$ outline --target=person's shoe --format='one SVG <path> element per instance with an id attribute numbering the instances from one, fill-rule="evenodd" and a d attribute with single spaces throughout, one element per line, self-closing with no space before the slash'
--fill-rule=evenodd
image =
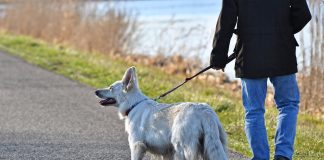
<path id="1" fill-rule="evenodd" d="M 274 157 L 274 160 L 289 160 L 289 158 L 283 156 L 277 155 Z"/>

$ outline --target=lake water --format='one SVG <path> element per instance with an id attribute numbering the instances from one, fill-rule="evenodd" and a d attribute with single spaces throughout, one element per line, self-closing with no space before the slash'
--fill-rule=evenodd
<path id="1" fill-rule="evenodd" d="M 120 1 L 112 3 L 106 2 L 95 2 L 99 7 L 103 9 L 108 6 L 127 10 L 136 15 L 141 25 L 141 29 L 143 37 L 140 42 L 140 46 L 136 48 L 136 52 L 152 55 L 159 53 L 163 53 L 165 55 L 180 54 L 186 57 L 197 57 L 201 59 L 204 66 L 209 65 L 209 59 L 216 22 L 221 9 L 221 0 L 155 0 L 140 0 L 136 1 Z M 233 62 L 226 67 L 226 72 L 232 79 L 234 76 L 234 66 Z M 233 42 L 231 44 L 230 51 L 234 49 L 235 38 L 233 38 Z"/>
<path id="2" fill-rule="evenodd" d="M 179 47 L 185 43 L 187 48 L 191 48 L 191 46 L 208 46 L 209 50 L 211 45 L 214 29 L 221 5 L 221 0 L 162 0 L 139 0 L 135 1 L 114 1 L 113 3 L 105 2 L 99 2 L 99 8 L 104 8 L 108 6 L 127 10 L 136 15 L 141 25 L 143 35 L 143 39 L 141 44 L 141 48 L 137 48 L 137 51 L 146 54 L 155 54 L 158 50 L 158 48 L 168 48 Z M 180 49 L 176 48 L 170 51 L 172 53 L 163 53 L 166 54 L 174 54 L 173 51 L 180 51 L 183 47 Z M 200 57 L 202 53 L 186 53 L 186 55 L 194 55 L 199 54 Z"/>

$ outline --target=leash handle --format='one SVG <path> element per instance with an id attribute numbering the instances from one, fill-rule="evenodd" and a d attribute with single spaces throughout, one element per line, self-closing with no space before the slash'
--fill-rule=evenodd
<path id="1" fill-rule="evenodd" d="M 201 74 L 212 68 L 212 66 L 209 66 L 205 68 L 194 75 L 185 79 L 185 81 L 177 86 L 166 92 L 154 99 L 154 101 L 156 101 L 164 97 L 177 89 L 189 81 Z M 227 64 L 236 58 L 236 56 L 234 52 L 233 54 L 232 54 L 228 57 Z"/>

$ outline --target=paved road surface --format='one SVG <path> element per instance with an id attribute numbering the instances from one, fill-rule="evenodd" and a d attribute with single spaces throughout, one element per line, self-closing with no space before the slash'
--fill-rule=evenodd
<path id="1" fill-rule="evenodd" d="M 117 160 L 130 159 L 130 153 L 127 141 L 127 136 L 124 130 L 123 122 L 119 120 L 115 108 L 102 108 L 98 105 L 97 100 L 94 96 L 94 89 L 61 76 L 32 65 L 28 64 L 22 60 L 0 52 L 0 159 L 98 159 Z M 231 153 L 232 159 L 240 159 L 238 155 Z"/>

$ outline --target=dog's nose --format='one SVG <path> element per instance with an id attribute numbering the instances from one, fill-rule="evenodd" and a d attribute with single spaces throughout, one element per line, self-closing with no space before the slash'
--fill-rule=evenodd
<path id="1" fill-rule="evenodd" d="M 95 93 L 98 97 L 100 91 L 98 89 L 97 91 L 96 89 Z"/>

